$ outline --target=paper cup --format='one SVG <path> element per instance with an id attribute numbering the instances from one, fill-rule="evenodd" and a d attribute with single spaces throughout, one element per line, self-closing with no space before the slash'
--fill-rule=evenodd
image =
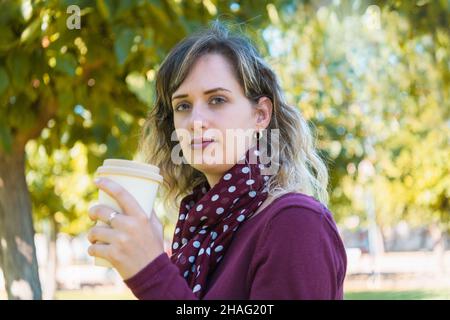
<path id="1" fill-rule="evenodd" d="M 96 177 L 106 177 L 118 183 L 130 193 L 136 200 L 149 219 L 151 214 L 159 186 L 163 179 L 159 174 L 159 168 L 155 166 L 127 160 L 117 159 L 108 159 L 96 170 Z M 107 205 L 119 213 L 122 213 L 122 210 L 117 202 L 111 197 L 103 191 L 99 189 L 98 200 L 98 204 Z M 95 257 L 95 265 L 107 267 L 112 267 L 108 261 Z M 99 225 L 107 225 L 102 222 L 98 222 Z"/>

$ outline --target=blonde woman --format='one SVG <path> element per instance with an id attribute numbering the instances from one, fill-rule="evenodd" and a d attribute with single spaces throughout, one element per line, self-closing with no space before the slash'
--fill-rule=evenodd
<path id="1" fill-rule="evenodd" d="M 346 271 L 345 250 L 332 216 L 327 206 L 327 168 L 317 154 L 309 128 L 297 109 L 287 104 L 275 74 L 247 38 L 234 34 L 217 22 L 210 29 L 186 38 L 175 46 L 162 63 L 156 77 L 156 100 L 143 131 L 141 145 L 147 161 L 160 167 L 165 183 L 162 190 L 168 203 L 178 203 L 179 213 L 170 255 L 164 254 L 162 228 L 154 213 L 149 221 L 132 197 L 118 185 L 106 178 L 96 182 L 98 186 L 117 200 L 123 209 L 123 214 L 116 215 L 111 208 L 100 205 L 90 209 L 90 218 L 110 223 L 111 228 L 94 227 L 89 234 L 91 255 L 110 260 L 138 299 L 343 299 L 343 283 Z"/>

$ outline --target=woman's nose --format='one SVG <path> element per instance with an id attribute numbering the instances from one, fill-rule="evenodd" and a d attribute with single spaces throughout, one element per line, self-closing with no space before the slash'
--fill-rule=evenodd
<path id="1" fill-rule="evenodd" d="M 194 131 L 201 129 L 206 129 L 209 127 L 210 123 L 210 115 L 208 112 L 206 107 L 201 103 L 197 103 L 195 106 L 194 104 L 191 114 L 189 126 L 193 133 Z"/>

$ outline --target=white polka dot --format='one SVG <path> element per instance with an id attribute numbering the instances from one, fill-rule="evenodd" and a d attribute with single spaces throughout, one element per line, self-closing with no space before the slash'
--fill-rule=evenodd
<path id="1" fill-rule="evenodd" d="M 186 272 L 185 270 L 184 277 L 187 278 L 189 274 L 189 273 L 188 269 Z"/>
<path id="2" fill-rule="evenodd" d="M 247 209 L 243 209 L 242 208 L 241 213 L 244 213 L 246 210 Z"/>
<path id="3" fill-rule="evenodd" d="M 237 199 L 233 200 L 233 204 L 235 204 L 239 199 L 240 198 L 235 198 Z"/>
<path id="4" fill-rule="evenodd" d="M 185 219 L 185 214 L 181 214 L 179 218 L 180 221 L 181 219 L 181 221 Z"/>
<path id="5" fill-rule="evenodd" d="M 196 211 L 201 211 L 203 209 L 203 205 L 201 204 L 200 204 L 196 207 Z"/>
<path id="6" fill-rule="evenodd" d="M 242 170 L 242 173 L 246 174 L 250 172 L 250 169 L 248 167 L 244 167 Z"/>
<path id="7" fill-rule="evenodd" d="M 199 241 L 195 241 L 193 244 L 193 245 L 195 248 L 199 248 L 200 246 L 200 242 Z"/>
<path id="8" fill-rule="evenodd" d="M 249 196 L 253 198 L 254 197 L 256 196 L 256 191 L 250 191 L 248 194 Z"/>
<path id="9" fill-rule="evenodd" d="M 215 240 L 216 239 L 218 234 L 216 233 L 218 232 L 213 232 L 215 231 L 211 232 L 212 241 L 213 240 Z"/>
<path id="10" fill-rule="evenodd" d="M 195 261 L 195 257 L 194 256 L 190 256 L 188 259 L 190 263 L 193 263 Z"/>
<path id="11" fill-rule="evenodd" d="M 202 255 L 204 252 L 204 248 L 201 248 L 199 251 L 198 256 Z"/>
<path id="12" fill-rule="evenodd" d="M 188 241 L 185 237 L 184 239 L 183 237 L 182 242 L 183 245 L 187 243 Z"/>
<path id="13" fill-rule="evenodd" d="M 261 200 L 258 204 L 259 207 L 262 203 L 262 202 Z"/>
<path id="14" fill-rule="evenodd" d="M 223 257 L 224 256 L 220 256 L 216 261 L 218 262 L 216 263 L 220 262 Z"/>
<path id="15" fill-rule="evenodd" d="M 234 232 L 238 229 L 237 228 L 238 227 L 233 228 L 233 232 Z"/>
<path id="16" fill-rule="evenodd" d="M 209 255 L 210 255 L 211 251 L 211 248 L 208 247 L 206 250 L 206 254 Z"/>
<path id="17" fill-rule="evenodd" d="M 228 225 L 224 225 L 223 228 L 223 232 L 224 232 L 228 229 Z"/>
<path id="18" fill-rule="evenodd" d="M 216 213 L 220 215 L 221 214 L 225 211 L 224 210 L 222 207 L 220 207 L 216 209 Z"/>
<path id="19" fill-rule="evenodd" d="M 179 246 L 180 245 L 176 242 L 175 242 L 172 247 L 175 251 Z"/>
<path id="20" fill-rule="evenodd" d="M 198 284 L 193 288 L 193 293 L 195 293 L 201 290 L 201 286 L 202 285 Z"/>
<path id="21" fill-rule="evenodd" d="M 214 245 L 214 241 L 210 244 L 210 247 L 211 249 Z"/>
<path id="22" fill-rule="evenodd" d="M 221 245 L 220 245 L 216 247 L 214 251 L 217 252 L 219 252 L 223 250 L 223 246 Z"/>
<path id="23" fill-rule="evenodd" d="M 232 175 L 229 173 L 227 173 L 223 178 L 224 180 L 228 180 L 227 181 L 231 179 Z"/>
<path id="24" fill-rule="evenodd" d="M 240 215 L 237 219 L 240 223 L 241 222 L 245 220 L 245 216 L 244 215 Z"/>
<path id="25" fill-rule="evenodd" d="M 219 199 L 219 195 L 215 194 L 216 195 L 213 195 L 211 199 L 213 201 L 217 201 L 215 200 Z"/>
<path id="26" fill-rule="evenodd" d="M 188 205 L 187 205 L 184 207 L 188 210 L 190 210 L 190 206 Z"/>
<path id="27" fill-rule="evenodd" d="M 195 265 L 192 265 L 191 270 L 191 272 L 195 272 Z"/>
<path id="28" fill-rule="evenodd" d="M 231 193 L 235 191 L 236 189 L 236 187 L 234 186 L 230 186 L 228 189 L 229 192 Z"/>
<path id="29" fill-rule="evenodd" d="M 252 179 L 250 179 L 246 181 L 247 186 L 248 185 L 250 185 L 254 184 L 255 181 Z"/>
<path id="30" fill-rule="evenodd" d="M 196 227 L 194 226 L 190 227 L 189 230 L 190 232 L 194 232 L 196 229 Z"/>
<path id="31" fill-rule="evenodd" d="M 178 226 L 175 231 L 175 234 L 178 234 L 180 232 L 180 228 Z"/>
<path id="32" fill-rule="evenodd" d="M 200 230 L 199 233 L 200 234 L 205 234 L 206 232 L 206 230 L 202 229 L 204 230 Z"/>
<path id="33" fill-rule="evenodd" d="M 206 220 L 207 218 L 207 216 L 202 216 L 200 219 L 200 221 Z"/>

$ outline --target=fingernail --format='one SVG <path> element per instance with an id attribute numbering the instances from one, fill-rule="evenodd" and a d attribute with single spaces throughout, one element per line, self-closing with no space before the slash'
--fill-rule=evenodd
<path id="1" fill-rule="evenodd" d="M 101 178 L 95 178 L 94 181 L 94 183 L 98 185 L 101 184 L 102 180 Z"/>

